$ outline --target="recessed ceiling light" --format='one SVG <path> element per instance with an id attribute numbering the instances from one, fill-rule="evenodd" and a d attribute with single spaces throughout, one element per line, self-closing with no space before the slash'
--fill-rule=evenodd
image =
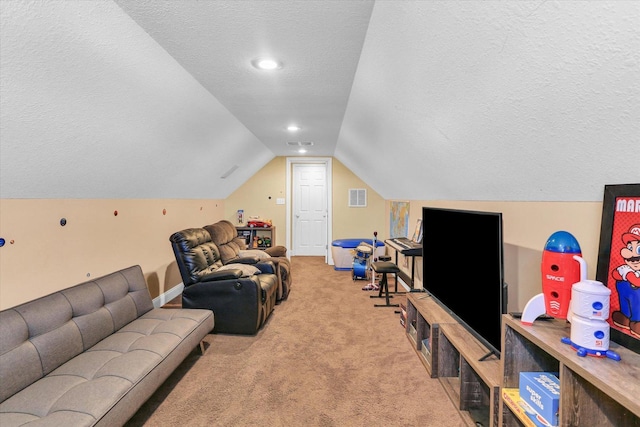
<path id="1" fill-rule="evenodd" d="M 300 127 L 296 125 L 291 125 L 287 127 L 287 130 L 291 132 L 295 132 L 301 129 L 300 128 Z"/>
<path id="2" fill-rule="evenodd" d="M 264 70 L 272 70 L 282 68 L 282 64 L 278 61 L 274 59 L 270 58 L 258 58 L 252 61 L 252 65 L 256 68 Z"/>
<path id="3" fill-rule="evenodd" d="M 298 153 L 306 153 L 307 151 L 306 149 L 302 148 L 298 150 Z"/>

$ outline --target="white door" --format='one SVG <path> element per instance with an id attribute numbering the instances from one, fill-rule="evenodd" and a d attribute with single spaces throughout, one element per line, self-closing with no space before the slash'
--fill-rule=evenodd
<path id="1" fill-rule="evenodd" d="M 308 256 L 325 256 L 327 252 L 327 230 L 328 214 L 326 168 L 325 164 L 293 164 L 293 246 L 295 255 Z"/>

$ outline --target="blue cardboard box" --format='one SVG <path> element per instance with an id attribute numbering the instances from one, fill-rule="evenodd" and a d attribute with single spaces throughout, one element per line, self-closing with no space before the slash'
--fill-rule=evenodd
<path id="1" fill-rule="evenodd" d="M 543 418 L 552 426 L 558 426 L 559 422 L 559 403 L 560 391 L 559 380 L 556 373 L 542 372 L 521 372 L 519 380 L 519 393 L 522 399 L 526 402 Z"/>

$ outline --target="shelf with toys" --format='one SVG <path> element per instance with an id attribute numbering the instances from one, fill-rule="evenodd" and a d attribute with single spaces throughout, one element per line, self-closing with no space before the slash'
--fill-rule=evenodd
<path id="1" fill-rule="evenodd" d="M 546 244 L 542 259 L 542 293 L 535 296 L 528 302 L 520 316 L 505 314 L 502 319 L 502 343 L 507 350 L 502 353 L 503 380 L 501 385 L 502 407 L 500 414 L 500 425 L 509 427 L 522 425 L 565 426 L 593 425 L 602 426 L 640 426 L 640 403 L 637 398 L 640 391 L 640 354 L 609 340 L 610 289 L 601 282 L 586 279 L 587 268 L 576 239 L 568 232 L 560 231 L 551 235 Z M 557 391 L 545 399 L 543 394 L 552 389 Z"/>
<path id="2" fill-rule="evenodd" d="M 275 233 L 276 229 L 272 224 L 271 220 L 263 219 L 256 217 L 250 217 L 246 226 L 237 226 L 237 235 L 244 238 L 248 248 L 265 250 L 275 245 L 275 241 L 276 237 Z"/>
<path id="3" fill-rule="evenodd" d="M 560 384 L 559 411 L 559 425 L 636 426 L 640 425 L 640 403 L 637 398 L 640 388 L 638 381 L 640 377 L 640 355 L 615 343 L 609 345 L 620 357 L 619 361 L 604 357 L 580 357 L 572 346 L 563 343 L 562 339 L 570 334 L 570 324 L 563 319 L 539 320 L 530 325 L 526 324 L 506 313 L 503 317 L 503 342 L 508 351 L 502 352 L 503 378 L 502 388 L 503 398 L 500 426 L 513 426 L 528 425 L 519 420 L 517 412 L 510 409 L 504 394 L 509 389 L 519 389 L 520 372 L 553 372 L 559 374 Z"/>

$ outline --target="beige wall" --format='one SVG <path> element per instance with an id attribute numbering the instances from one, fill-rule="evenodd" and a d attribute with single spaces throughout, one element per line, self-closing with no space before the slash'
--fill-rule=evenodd
<path id="1" fill-rule="evenodd" d="M 224 218 L 237 225 L 237 211 L 240 209 L 244 210 L 244 219 L 245 225 L 250 216 L 258 216 L 265 219 L 270 219 L 276 228 L 276 238 L 275 245 L 285 245 L 285 233 L 286 216 L 285 205 L 276 205 L 277 198 L 285 198 L 286 188 L 286 157 L 276 157 L 254 175 L 238 189 L 225 199 Z"/>
<path id="2" fill-rule="evenodd" d="M 340 162 L 334 159 L 333 164 L 333 239 L 356 238 L 373 238 L 374 231 L 378 231 L 378 240 L 388 238 L 389 227 L 385 225 L 385 202 L 383 198 L 354 174 Z M 367 189 L 367 206 L 363 208 L 348 207 L 348 191 L 353 188 Z"/>
<path id="3" fill-rule="evenodd" d="M 483 202 L 461 201 L 412 201 L 410 201 L 410 224 L 415 224 L 416 219 L 421 218 L 423 206 L 502 212 L 505 253 L 505 279 L 509 286 L 509 311 L 522 310 L 531 297 L 541 292 L 541 276 L 540 269 L 542 254 L 546 241 L 555 231 L 564 230 L 574 235 L 580 245 L 583 257 L 588 265 L 588 278 L 595 279 L 601 222 L 602 202 Z M 417 287 L 422 288 L 422 257 L 416 259 L 416 275 Z M 399 262 L 400 267 L 408 273 L 411 261 L 405 261 L 401 255 Z M 389 201 L 385 210 L 389 213 Z"/>
<path id="4" fill-rule="evenodd" d="M 272 219 L 277 227 L 276 242 L 282 245 L 285 241 L 285 205 L 276 205 L 276 198 L 286 196 L 286 157 L 276 157 L 226 200 L 28 200 L 0 199 L 0 237 L 7 241 L 0 249 L 0 310 L 135 264 L 141 265 L 153 298 L 181 283 L 168 238 L 175 231 L 190 227 L 200 227 L 224 218 L 234 221 L 237 209 L 245 209 L 245 217 L 256 215 Z M 410 228 L 421 215 L 421 206 L 431 206 L 503 212 L 505 253 L 505 277 L 510 286 L 509 310 L 522 310 L 529 299 L 541 291 L 540 267 L 542 252 L 547 239 L 555 231 L 566 230 L 577 238 L 588 266 L 588 278 L 595 278 L 602 204 L 598 202 L 508 202 L 422 201 L 410 200 Z M 333 158 L 333 238 L 371 237 L 374 230 L 383 241 L 389 234 L 389 201 L 385 201 L 338 161 Z M 347 208 L 347 193 L 349 188 L 368 188 L 368 208 Z M 416 258 L 416 287 L 422 287 L 422 258 Z M 399 265 L 409 274 L 410 262 L 400 257 Z M 60 226 L 60 218 L 67 218 L 67 226 Z"/>
<path id="5" fill-rule="evenodd" d="M 332 239 L 351 238 L 373 238 L 373 231 L 377 231 L 382 235 L 388 235 L 388 227 L 385 227 L 385 200 L 356 176 L 340 162 L 334 158 L 332 162 L 332 190 L 333 222 Z M 285 205 L 276 205 L 276 199 L 288 197 L 286 193 L 286 157 L 276 157 L 225 200 L 225 218 L 235 222 L 237 209 L 244 209 L 245 221 L 249 216 L 256 215 L 272 220 L 276 230 L 276 244 L 285 245 L 286 237 L 286 211 Z M 348 192 L 350 188 L 367 188 L 367 208 L 348 208 Z"/>
<path id="6" fill-rule="evenodd" d="M 152 297 L 156 297 L 182 283 L 168 238 L 173 232 L 190 227 L 199 227 L 221 219 L 224 211 L 224 200 L 146 200 L 36 199 L 32 200 L 14 199 L 1 199 L 0 204 L 0 237 L 7 241 L 0 249 L 0 310 L 51 293 L 138 263 L 144 272 Z M 62 218 L 68 220 L 65 226 L 59 225 Z"/>
<path id="7" fill-rule="evenodd" d="M 276 244 L 285 244 L 285 205 L 276 205 L 276 199 L 286 197 L 286 157 L 276 157 L 225 200 L 171 200 L 15 199 L 0 199 L 0 237 L 7 241 L 0 249 L 0 310 L 138 263 L 144 272 L 152 297 L 155 298 L 182 283 L 168 239 L 173 232 L 186 228 L 204 226 L 224 218 L 235 222 L 237 209 L 244 209 L 246 218 L 256 215 L 273 220 L 276 230 Z M 371 237 L 373 230 L 384 229 L 384 200 L 339 162 L 333 159 L 334 224 L 333 231 L 335 238 L 356 237 Z M 347 192 L 349 188 L 367 188 L 369 205 L 365 208 L 347 208 Z M 68 220 L 65 226 L 59 225 L 62 218 Z"/>

